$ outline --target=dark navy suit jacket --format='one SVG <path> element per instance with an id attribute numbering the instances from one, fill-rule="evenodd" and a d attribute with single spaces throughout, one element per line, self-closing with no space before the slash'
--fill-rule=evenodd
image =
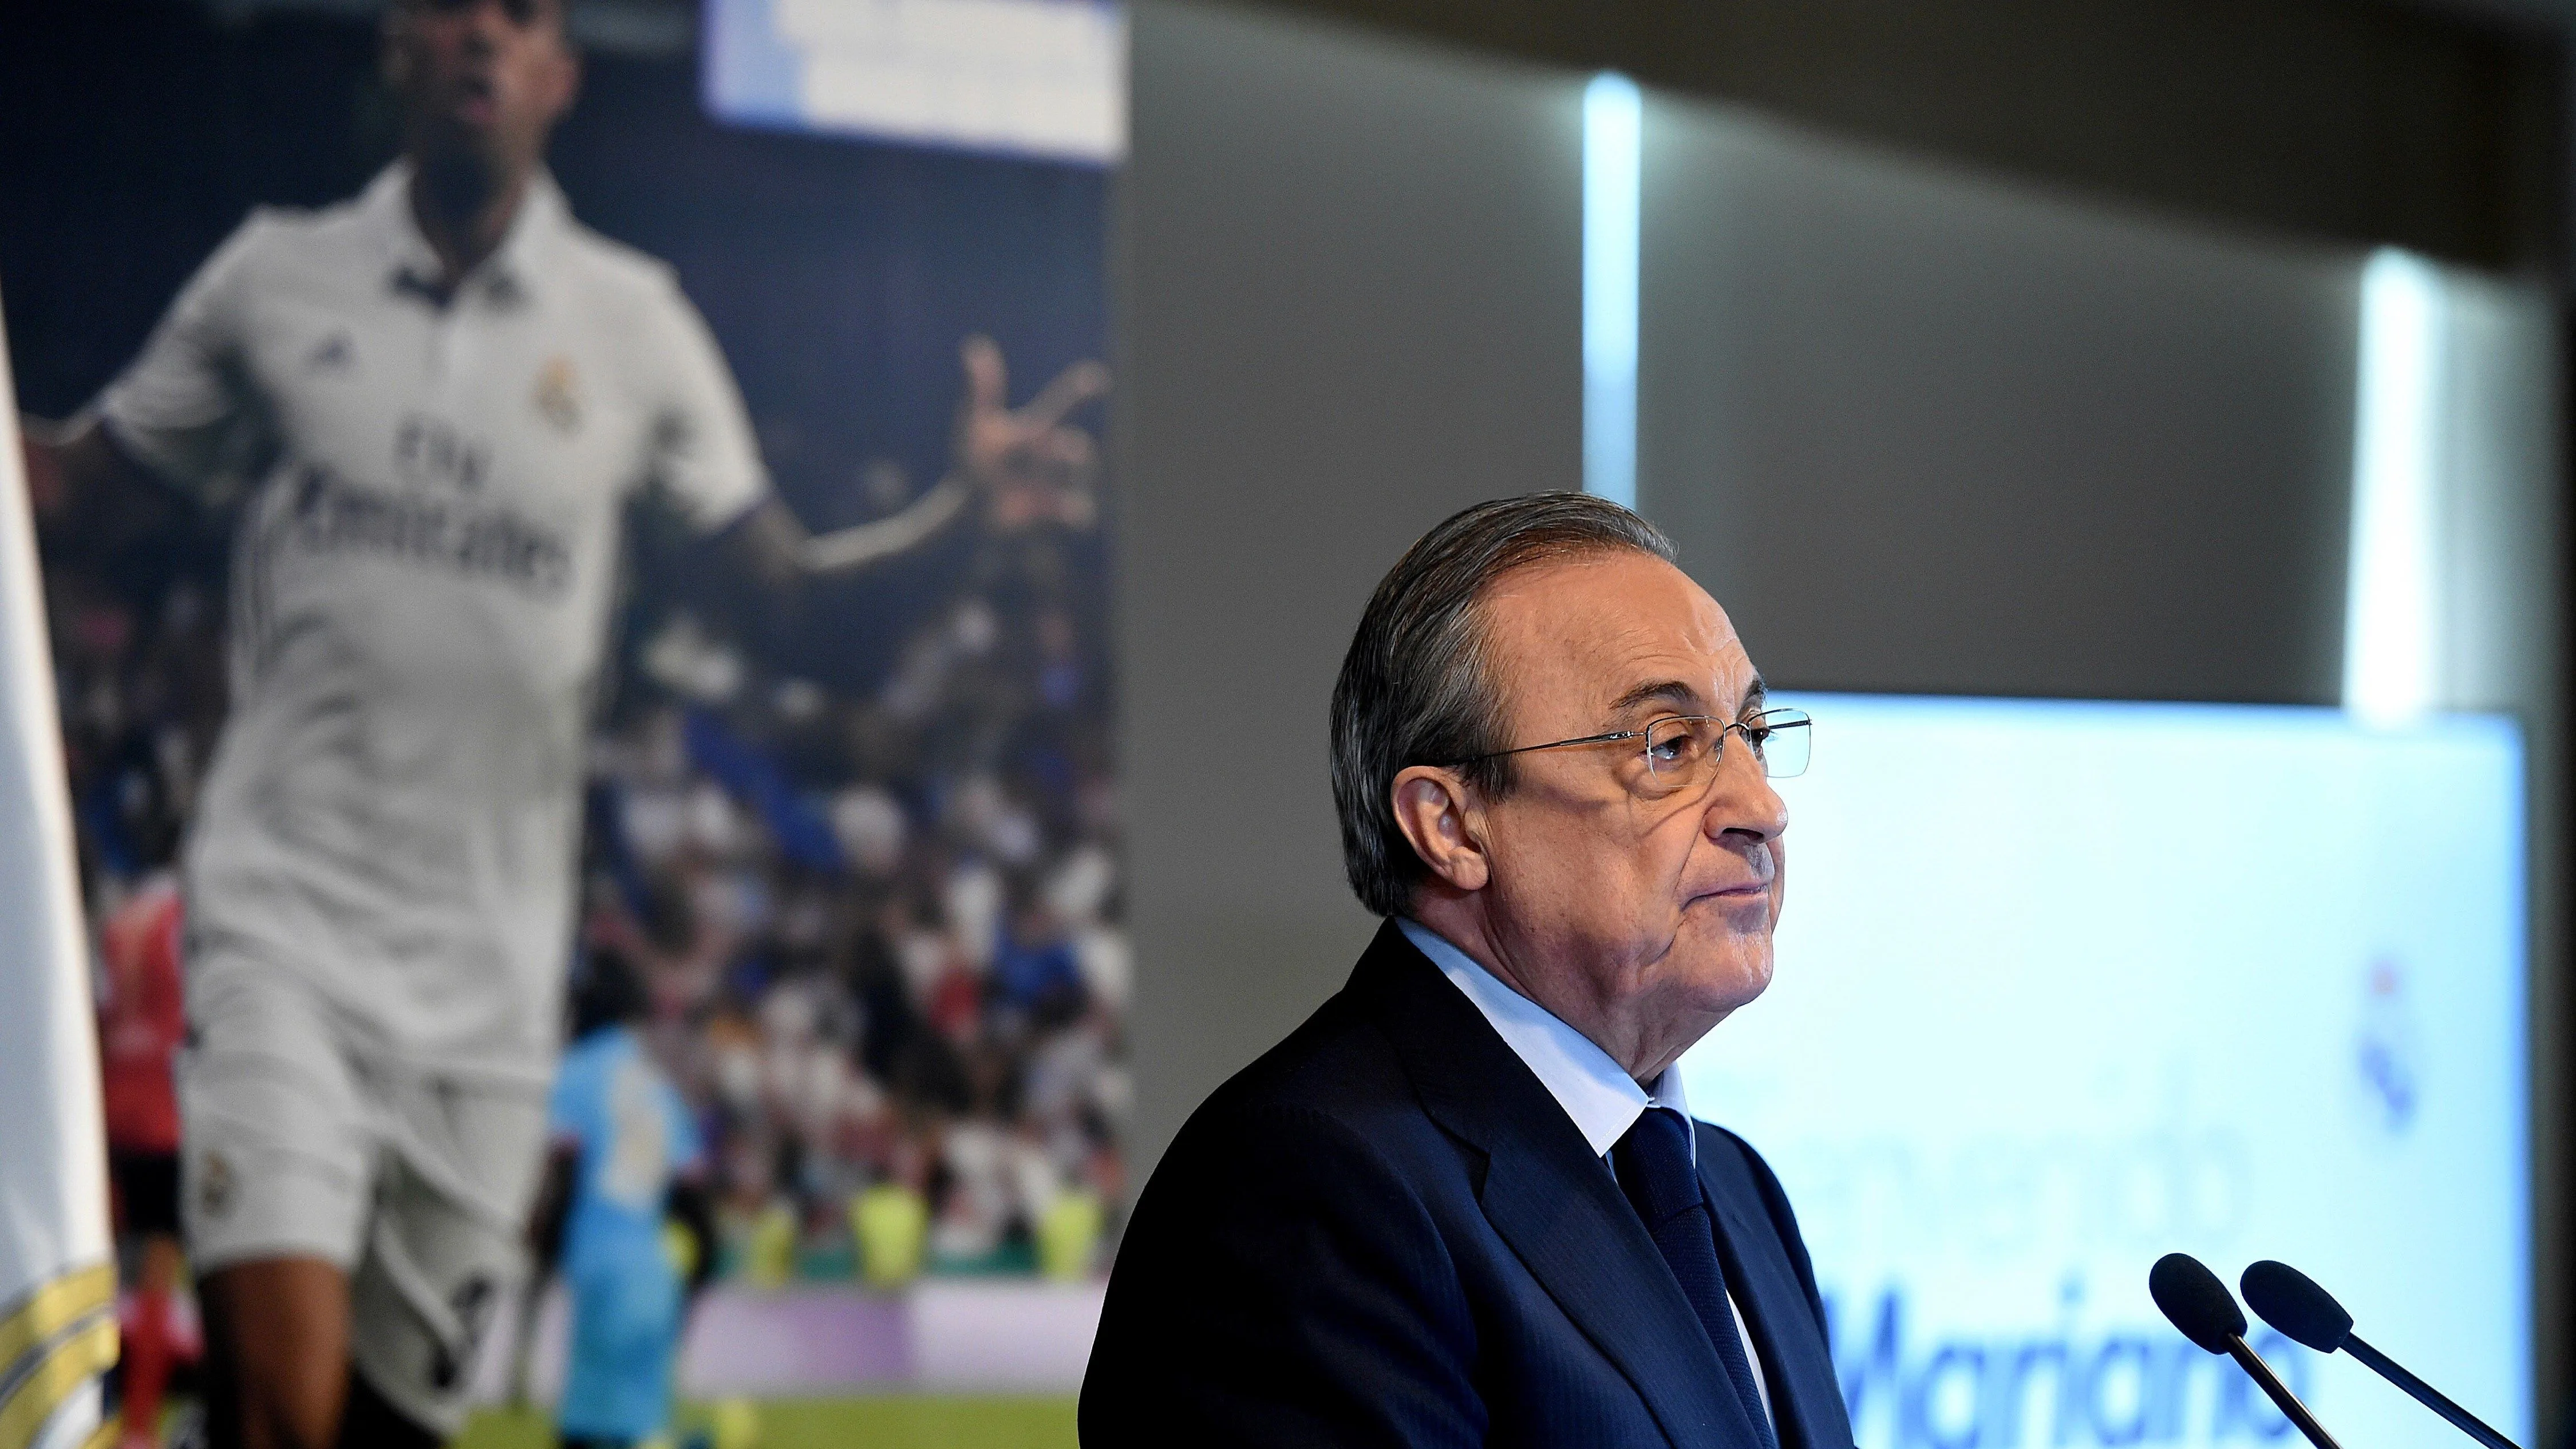
<path id="1" fill-rule="evenodd" d="M 1345 987 L 1284 1042 L 1225 1085 L 1192 1116 L 1143 1191 L 1114 1269 L 1080 1404 L 1080 1438 L 1090 1449 L 1167 1443 L 1242 1446 L 1683 1446 L 1752 1449 L 1761 1442 L 1679 1285 L 1610 1173 L 1554 1098 L 1459 990 L 1390 924 L 1379 933 Z M 1704 1123 L 1698 1125 L 1698 1169 L 1715 1206 L 1722 1262 L 1765 1372 L 1782 1449 L 1850 1449 L 1852 1442 L 1811 1266 L 1780 1183 L 1739 1137 Z"/>

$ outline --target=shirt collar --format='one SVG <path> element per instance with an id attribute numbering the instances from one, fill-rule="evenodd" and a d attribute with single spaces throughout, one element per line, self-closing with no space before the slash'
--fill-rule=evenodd
<path id="1" fill-rule="evenodd" d="M 1669 1108 L 1690 1119 L 1678 1064 L 1665 1069 L 1651 1093 L 1640 1087 L 1602 1048 L 1549 1011 L 1513 989 L 1446 939 L 1411 919 L 1397 919 L 1399 930 L 1469 999 L 1566 1112 L 1596 1156 L 1606 1155 L 1649 1107 Z M 1696 1132 L 1690 1147 L 1696 1160 Z"/>
<path id="2" fill-rule="evenodd" d="M 541 167 L 531 175 L 509 229 L 492 255 L 470 273 L 460 291 L 484 291 L 497 300 L 520 300 L 530 294 L 533 278 L 541 272 L 536 258 L 569 220 L 569 208 L 549 172 Z M 390 264 L 389 284 L 399 290 L 432 294 L 442 269 L 437 256 L 421 232 L 410 205 L 409 188 L 414 169 L 408 158 L 395 161 L 376 177 L 359 197 L 358 209 L 383 246 Z"/>

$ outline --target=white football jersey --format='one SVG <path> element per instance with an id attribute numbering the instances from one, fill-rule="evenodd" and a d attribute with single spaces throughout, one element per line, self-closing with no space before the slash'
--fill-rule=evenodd
<path id="1" fill-rule="evenodd" d="M 294 972 L 319 993 L 363 1047 L 436 1072 L 543 1078 L 553 1060 L 574 906 L 584 742 L 613 601 L 624 503 L 637 487 L 656 486 L 701 529 L 720 529 L 760 498 L 766 484 L 737 389 L 710 335 L 664 265 L 579 227 L 550 178 L 535 177 L 502 246 L 442 303 L 435 259 L 411 216 L 407 165 L 395 165 L 352 201 L 317 213 L 255 212 L 185 287 L 137 360 L 96 404 L 102 424 L 124 450 L 187 489 L 250 478 L 232 577 L 233 702 L 186 851 L 192 1007 L 235 973 Z"/>

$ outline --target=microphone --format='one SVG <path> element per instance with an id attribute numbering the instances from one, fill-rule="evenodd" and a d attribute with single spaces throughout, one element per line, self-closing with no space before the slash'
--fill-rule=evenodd
<path id="1" fill-rule="evenodd" d="M 2519 1449 L 2511 1441 L 2351 1332 L 2354 1319 L 2327 1291 L 2299 1271 L 2277 1261 L 2264 1260 L 2247 1267 L 2241 1280 L 2245 1301 L 2264 1320 L 2293 1340 L 2325 1354 L 2343 1350 L 2489 1449 Z"/>
<path id="2" fill-rule="evenodd" d="M 2209 1353 L 2230 1356 L 2317 1449 L 2340 1449 L 2332 1437 L 2244 1339 L 2248 1321 L 2223 1282 L 2193 1256 L 2173 1252 L 2159 1259 L 2150 1271 L 2149 1288 L 2156 1305 L 2188 1340 Z"/>

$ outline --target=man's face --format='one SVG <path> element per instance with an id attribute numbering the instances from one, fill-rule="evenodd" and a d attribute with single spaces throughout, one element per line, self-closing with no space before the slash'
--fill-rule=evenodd
<path id="1" fill-rule="evenodd" d="M 424 164 L 472 160 L 497 181 L 518 174 L 541 157 L 550 129 L 572 104 L 579 70 L 563 36 L 561 0 L 398 0 L 387 22 L 386 76 L 404 104 L 407 143 Z"/>
<path id="2" fill-rule="evenodd" d="M 1741 734 L 1734 734 L 1705 789 L 1658 797 L 1631 778 L 1646 768 L 1642 743 L 1632 740 L 1515 755 L 1515 789 L 1482 809 L 1491 873 L 1486 917 L 1513 957 L 1538 963 L 1603 1008 L 1643 1005 L 1651 1016 L 1704 1030 L 1766 989 L 1772 973 L 1772 933 L 1782 903 L 1785 808 Z M 1759 677 L 1721 607 L 1678 569 L 1646 554 L 1621 551 L 1522 569 L 1498 581 L 1483 601 L 1483 618 L 1513 747 L 1638 728 L 1670 715 L 1744 718 L 1763 706 Z"/>

